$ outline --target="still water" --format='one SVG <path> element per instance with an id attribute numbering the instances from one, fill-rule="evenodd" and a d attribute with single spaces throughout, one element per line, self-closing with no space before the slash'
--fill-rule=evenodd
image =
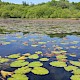
<path id="1" fill-rule="evenodd" d="M 31 72 L 28 74 L 26 75 L 28 76 L 30 80 L 70 80 L 70 78 L 72 74 L 72 73 L 65 71 L 64 68 L 53 67 L 49 65 L 50 62 L 56 60 L 56 58 L 55 58 L 56 56 L 50 56 L 52 57 L 45 56 L 46 53 L 51 54 L 52 51 L 57 50 L 58 46 L 59 47 L 63 50 L 67 51 L 66 57 L 67 55 L 67 60 L 69 60 L 78 61 L 80 58 L 80 35 L 67 35 L 62 37 L 56 36 L 51 37 L 51 36 L 43 34 L 29 34 L 31 33 L 27 34 L 19 33 L 13 33 L 15 34 L 11 34 L 1 35 L 0 38 L 0 56 L 5 57 L 11 54 L 15 54 L 18 53 L 22 54 L 27 53 L 33 54 L 37 51 L 41 51 L 43 54 L 44 55 L 39 57 L 41 58 L 42 57 L 48 57 L 49 59 L 49 61 L 47 62 L 41 62 L 45 65 L 42 65 L 49 70 L 49 74 L 43 76 L 35 75 L 32 73 Z M 0 64 L 0 70 L 4 70 L 11 71 L 15 70 L 15 68 L 9 68 L 11 67 L 4 68 L 4 65 L 3 68 Z M 77 57 L 70 56 L 70 54 L 75 54 L 76 56 Z M 33 61 L 39 61 L 39 59 L 35 60 Z M 32 61 L 34 60 L 27 60 L 31 62 Z"/>

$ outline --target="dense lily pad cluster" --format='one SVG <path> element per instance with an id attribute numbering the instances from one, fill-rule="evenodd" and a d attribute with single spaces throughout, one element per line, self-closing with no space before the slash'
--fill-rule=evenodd
<path id="1" fill-rule="evenodd" d="M 75 58 L 77 58 L 77 54 L 75 53 L 68 53 L 70 52 L 66 50 L 71 49 L 80 49 L 80 47 L 79 47 L 75 45 L 74 47 L 74 44 L 78 44 L 80 42 L 78 41 L 72 41 L 70 42 L 66 40 L 68 39 L 64 38 L 63 39 L 60 43 L 60 45 L 64 45 L 66 46 L 67 47 L 62 47 L 56 44 L 56 40 L 48 41 L 40 41 L 44 38 L 38 37 L 38 39 L 34 39 L 34 38 L 28 40 L 31 42 L 25 41 L 26 42 L 21 41 L 19 42 L 22 42 L 22 46 L 20 47 L 21 49 L 22 47 L 23 46 L 28 47 L 30 44 L 30 46 L 32 49 L 36 49 L 37 47 L 41 47 L 37 50 L 33 52 L 35 53 L 29 53 L 27 50 L 27 53 L 22 53 L 24 54 L 19 53 L 15 54 L 12 54 L 3 58 L 1 56 L 0 59 L 0 63 L 1 65 L 5 63 L 5 65 L 8 61 L 8 65 L 9 63 L 11 68 L 15 68 L 15 70 L 11 72 L 1 70 L 0 73 L 4 79 L 5 80 L 6 77 L 7 79 L 8 80 L 29 80 L 28 76 L 26 75 L 30 74 L 28 73 L 37 75 L 41 76 L 44 75 L 42 76 L 48 75 L 50 71 L 45 67 L 43 66 L 47 63 L 49 67 L 56 68 L 54 67 L 62 68 L 66 71 L 69 71 L 67 72 L 72 73 L 72 76 L 69 78 L 72 80 L 79 80 L 80 78 L 80 63 L 79 59 L 75 61 L 76 60 L 69 60 L 68 58 L 70 57 L 74 59 Z M 18 39 L 22 39 L 23 37 L 24 36 L 17 35 L 16 38 Z M 48 42 L 48 44 L 50 43 L 52 45 L 50 49 L 47 45 Z M 4 45 L 6 45 L 10 44 L 9 42 L 5 42 Z M 16 42 L 13 40 L 11 40 L 11 42 Z M 68 45 L 71 44 L 70 46 L 67 46 L 66 45 Z M 41 48 L 42 50 L 40 51 L 39 49 Z M 53 50 L 51 49 L 52 47 L 53 49 Z M 26 37 L 25 38 L 26 40 Z M 47 51 L 44 51 L 45 50 Z"/>

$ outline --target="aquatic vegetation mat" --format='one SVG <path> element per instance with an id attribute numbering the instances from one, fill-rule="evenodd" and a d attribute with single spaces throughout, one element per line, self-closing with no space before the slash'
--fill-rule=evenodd
<path id="1" fill-rule="evenodd" d="M 73 36 L 68 35 L 64 37 L 54 36 L 56 37 L 51 37 L 47 35 L 34 33 L 35 34 L 28 33 L 30 34 L 24 34 L 24 35 L 21 33 L 14 33 L 16 34 L 11 34 L 1 35 L 0 38 L 0 80 L 51 80 L 65 80 L 80 80 L 80 35 L 76 36 L 72 35 Z"/>

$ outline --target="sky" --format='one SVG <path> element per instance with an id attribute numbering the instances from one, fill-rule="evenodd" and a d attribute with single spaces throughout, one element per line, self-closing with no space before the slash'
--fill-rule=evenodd
<path id="1" fill-rule="evenodd" d="M 31 2 L 35 4 L 38 4 L 39 3 L 51 1 L 52 0 L 1 0 L 1 1 L 14 3 L 19 4 L 23 3 L 22 2 L 22 1 L 26 1 L 27 3 L 31 3 Z M 80 2 L 80 0 L 68 0 L 71 2 Z"/>

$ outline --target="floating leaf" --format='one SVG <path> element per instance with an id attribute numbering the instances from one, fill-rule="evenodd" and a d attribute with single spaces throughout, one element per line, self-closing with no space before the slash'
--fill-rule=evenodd
<path id="1" fill-rule="evenodd" d="M 49 61 L 49 59 L 47 58 L 42 58 L 38 60 L 42 61 Z"/>
<path id="2" fill-rule="evenodd" d="M 25 60 L 27 58 L 24 56 L 22 56 L 17 59 L 19 60 Z"/>
<path id="3" fill-rule="evenodd" d="M 19 58 L 20 57 L 20 53 L 16 54 L 13 54 L 8 56 L 8 58 Z"/>
<path id="4" fill-rule="evenodd" d="M 27 57 L 31 55 L 30 53 L 24 53 L 26 54 L 22 54 Z"/>
<path id="5" fill-rule="evenodd" d="M 30 45 L 33 47 L 37 47 L 39 45 Z"/>
<path id="6" fill-rule="evenodd" d="M 80 75 L 73 75 L 69 78 L 72 80 L 80 80 Z"/>
<path id="7" fill-rule="evenodd" d="M 52 61 L 54 62 L 50 62 L 51 67 L 52 66 L 59 67 L 66 67 L 67 66 L 65 62 L 57 61 Z"/>
<path id="8" fill-rule="evenodd" d="M 4 42 L 1 44 L 5 45 L 12 44 L 9 42 Z"/>
<path id="9" fill-rule="evenodd" d="M 40 67 L 34 67 L 32 71 L 32 73 L 39 75 L 45 75 L 49 73 L 49 72 L 46 68 Z"/>
<path id="10" fill-rule="evenodd" d="M 46 42 L 38 42 L 38 44 L 46 44 Z"/>
<path id="11" fill-rule="evenodd" d="M 34 53 L 38 54 L 42 54 L 42 52 L 40 51 L 38 51 Z"/>
<path id="12" fill-rule="evenodd" d="M 71 64 L 77 66 L 79 66 L 80 68 L 80 62 L 78 61 L 70 61 Z"/>
<path id="13" fill-rule="evenodd" d="M 17 69 L 16 71 L 15 69 L 15 73 L 20 74 L 25 74 L 30 72 L 31 71 L 31 67 L 30 69 L 27 65 L 26 67 L 22 67 Z"/>
<path id="14" fill-rule="evenodd" d="M 38 61 L 36 61 L 29 63 L 28 66 L 31 67 L 38 67 L 44 65 L 42 63 Z"/>
<path id="15" fill-rule="evenodd" d="M 59 55 L 55 57 L 58 59 L 63 59 L 68 58 L 64 55 Z"/>
<path id="16" fill-rule="evenodd" d="M 72 66 L 67 66 L 63 68 L 67 71 L 69 71 L 75 70 L 79 67 Z"/>
<path id="17" fill-rule="evenodd" d="M 13 74 L 10 79 L 9 77 L 8 80 L 28 80 L 29 79 L 26 75 L 18 74 Z"/>
<path id="18" fill-rule="evenodd" d="M 28 65 L 29 62 L 26 61 L 25 63 L 25 60 L 18 60 L 13 62 L 9 65 L 12 67 L 21 67 L 27 65 Z"/>
<path id="19" fill-rule="evenodd" d="M 3 78 L 7 78 L 6 77 L 13 74 L 13 72 L 9 72 L 1 70 L 1 74 Z"/>
<path id="20" fill-rule="evenodd" d="M 8 62 L 10 60 L 6 58 L 1 58 L 0 56 L 0 63 Z"/>
<path id="21" fill-rule="evenodd" d="M 80 69 L 78 68 L 71 73 L 73 73 L 77 75 L 80 75 Z"/>
<path id="22" fill-rule="evenodd" d="M 76 57 L 76 54 L 70 54 L 71 57 Z"/>
<path id="23" fill-rule="evenodd" d="M 40 57 L 36 54 L 32 54 L 34 55 L 31 55 L 27 58 L 32 59 L 38 59 Z"/>

